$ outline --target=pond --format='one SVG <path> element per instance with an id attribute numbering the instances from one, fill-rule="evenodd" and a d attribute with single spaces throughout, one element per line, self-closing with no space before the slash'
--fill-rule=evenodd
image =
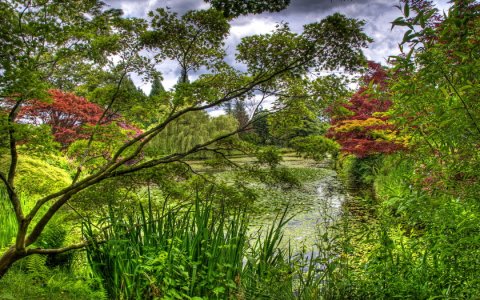
<path id="1" fill-rule="evenodd" d="M 316 243 L 319 236 L 330 226 L 337 220 L 341 213 L 342 204 L 347 197 L 342 182 L 338 179 L 335 171 L 327 168 L 318 168 L 314 170 L 315 176 L 309 180 L 303 183 L 301 188 L 297 188 L 286 190 L 267 188 L 259 189 L 259 198 L 256 204 L 255 213 L 252 221 L 251 232 L 256 232 L 259 228 L 269 226 L 282 211 L 288 206 L 288 211 L 287 215 L 290 219 L 284 228 L 284 234 L 283 243 L 286 245 L 289 240 L 293 250 L 297 250 L 303 246 L 309 249 Z"/>

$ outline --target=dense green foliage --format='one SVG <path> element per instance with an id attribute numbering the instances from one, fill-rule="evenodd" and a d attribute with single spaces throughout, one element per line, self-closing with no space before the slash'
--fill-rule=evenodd
<path id="1" fill-rule="evenodd" d="M 312 158 L 316 160 L 321 160 L 325 158 L 327 154 L 331 154 L 334 157 L 338 155 L 339 149 L 339 145 L 334 141 L 323 136 L 319 135 L 310 135 L 305 137 L 297 137 L 293 138 L 290 142 L 290 146 L 296 150 L 299 153 L 306 157 Z"/>
<path id="2" fill-rule="evenodd" d="M 478 168 L 480 160 L 478 148 L 480 133 L 479 121 L 480 111 L 478 100 L 479 79 L 475 74 L 480 62 L 480 55 L 478 50 L 479 10 L 477 1 L 463 1 L 452 7 L 447 18 L 433 31 L 428 26 L 427 15 L 405 24 L 409 26 L 420 26 L 419 31 L 405 37 L 404 42 L 412 45 L 411 55 L 404 59 L 397 58 L 398 79 L 392 87 L 396 104 L 393 113 L 397 116 L 400 125 L 412 138 L 411 145 L 416 149 L 420 159 L 416 166 L 432 189 L 466 198 L 479 198 L 474 188 L 478 182 Z"/>
<path id="3" fill-rule="evenodd" d="M 153 210 L 151 201 L 146 209 L 141 205 L 139 213 L 126 215 L 110 210 L 108 230 L 98 233 L 109 242 L 102 244 L 94 244 L 87 249 L 89 260 L 93 270 L 101 277 L 111 299 L 144 299 L 149 298 L 188 299 L 194 296 L 217 297 L 224 298 L 235 290 L 237 277 L 242 264 L 243 250 L 246 240 L 246 222 L 244 213 L 238 211 L 231 215 L 216 210 L 212 205 L 212 199 L 200 200 L 198 194 L 194 205 L 171 207 L 166 202 L 162 210 Z M 85 224 L 85 232 L 88 238 L 98 238 L 91 224 Z"/>
<path id="4" fill-rule="evenodd" d="M 479 62 L 480 4 L 475 0 L 453 1 L 448 12 L 442 17 L 428 0 L 404 0 L 400 7 L 404 15 L 391 23 L 406 30 L 400 50 L 406 52 L 391 58 L 389 68 L 370 62 L 368 69 L 362 51 L 370 40 L 362 31 L 363 22 L 336 13 L 295 32 L 285 23 L 279 24 L 271 33 L 244 37 L 237 46 L 235 58 L 244 68 L 227 64 L 225 44 L 232 20 L 242 15 L 281 11 L 290 1 L 241 1 L 205 0 L 212 8 L 179 14 L 160 8 L 150 13 L 148 20 L 123 17 L 120 10 L 108 9 L 99 1 L 31 1 L 9 0 L 0 4 L 0 299 L 414 299 L 480 299 L 480 150 Z M 157 67 L 168 60 L 177 63 L 180 76 L 175 87 L 165 91 Z M 346 77 L 323 74 L 338 69 L 347 72 L 363 71 L 358 91 L 353 92 Z M 337 173 L 323 168 L 333 162 L 349 195 L 345 197 L 334 182 Z M 153 83 L 148 96 L 133 83 L 134 76 Z M 297 224 L 313 220 L 318 228 L 301 229 Z M 225 108 L 227 114 L 212 118 L 208 111 Z M 307 231 L 316 235 L 312 241 L 299 240 Z M 325 197 L 322 209 L 312 200 Z M 273 103 L 271 110 L 261 108 L 268 100 Z M 343 195 L 332 200 L 328 194 Z"/>
<path id="5" fill-rule="evenodd" d="M 449 195 L 438 195 L 432 196 L 429 192 L 415 186 L 415 172 L 413 168 L 415 161 L 398 154 L 382 160 L 345 163 L 364 167 L 349 175 L 362 181 L 364 190 L 366 183 L 374 186 L 373 194 L 377 199 L 372 199 L 372 192 L 365 194 L 356 192 L 357 197 L 349 201 L 349 216 L 343 221 L 349 223 L 349 229 L 345 236 L 349 243 L 343 250 L 345 254 L 344 260 L 349 263 L 340 282 L 348 287 L 349 298 L 362 299 L 389 299 L 394 297 L 422 299 L 429 299 L 433 297 L 458 298 L 475 298 L 479 296 L 479 274 L 476 261 L 480 252 L 479 239 L 480 228 L 478 219 L 479 208 L 477 203 L 461 202 Z M 372 161 L 376 167 L 372 173 Z M 350 161 L 359 159 L 351 156 Z"/>

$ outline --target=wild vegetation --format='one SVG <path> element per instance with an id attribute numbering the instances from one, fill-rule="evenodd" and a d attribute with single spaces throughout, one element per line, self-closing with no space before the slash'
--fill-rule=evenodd
<path id="1" fill-rule="evenodd" d="M 302 32 L 294 33 L 286 23 L 279 24 L 271 33 L 244 37 L 236 47 L 236 65 L 227 65 L 225 43 L 232 20 L 242 15 L 280 12 L 290 1 L 208 1 L 210 9 L 185 12 L 182 16 L 162 7 L 150 13 L 147 19 L 123 17 L 121 10 L 110 9 L 98 0 L 38 1 L 7 0 L 0 3 L 0 229 L 0 299 L 382 299 L 401 298 L 424 299 L 474 299 L 480 297 L 480 209 L 478 202 L 480 195 L 480 114 L 478 73 L 480 58 L 480 4 L 474 0 L 452 1 L 449 11 L 442 16 L 429 0 L 403 0 L 399 8 L 404 16 L 392 21 L 392 26 L 406 28 L 399 55 L 390 57 L 388 67 L 365 59 L 362 51 L 371 40 L 363 31 L 363 22 L 337 13 L 304 27 Z M 165 90 L 158 66 L 168 60 L 176 63 L 181 73 L 176 86 Z M 153 83 L 149 96 L 133 84 L 134 77 Z M 223 109 L 225 114 L 214 118 L 208 112 L 213 109 Z M 355 76 L 324 75 L 335 69 Z M 310 241 L 301 240 L 308 231 Z M 357 77 L 355 89 L 349 84 Z M 267 101 L 273 108 L 262 108 Z"/>

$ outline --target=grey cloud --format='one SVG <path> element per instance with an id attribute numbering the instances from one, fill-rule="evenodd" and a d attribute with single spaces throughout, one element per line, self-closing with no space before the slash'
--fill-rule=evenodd
<path id="1" fill-rule="evenodd" d="M 203 9 L 210 7 L 205 2 L 197 0 L 157 0 L 157 4 L 156 7 L 167 7 L 171 8 L 172 11 L 176 12 L 180 15 L 181 15 L 190 10 Z"/>
<path id="2" fill-rule="evenodd" d="M 393 5 L 398 4 L 397 0 L 318 0 L 314 1 L 310 0 L 292 0 L 289 8 L 279 13 L 275 13 L 243 17 L 236 20 L 231 24 L 234 26 L 241 26 L 249 23 L 256 19 L 267 19 L 273 22 L 279 22 L 284 21 L 289 23 L 293 31 L 301 32 L 304 24 L 319 21 L 328 15 L 338 12 L 350 17 L 364 20 L 366 23 L 364 29 L 366 33 L 374 39 L 374 41 L 365 52 L 367 58 L 384 63 L 386 58 L 398 52 L 398 43 L 403 35 L 403 30 L 395 28 L 392 32 L 390 22 L 400 15 L 400 11 Z M 238 39 L 232 39 L 234 40 L 238 43 Z"/>
<path id="3" fill-rule="evenodd" d="M 123 0 L 106 0 L 105 3 L 109 6 L 113 8 L 121 8 L 124 12 L 126 16 L 133 17 L 145 17 L 149 11 L 153 10 L 157 8 L 169 8 L 173 11 L 181 15 L 190 10 L 203 9 L 210 7 L 206 3 L 200 0 L 137 0 L 133 1 Z"/>
<path id="4" fill-rule="evenodd" d="M 290 17 L 294 15 L 300 15 L 307 16 L 312 19 L 316 16 L 322 17 L 335 12 L 339 12 L 346 13 L 347 11 L 355 15 L 359 15 L 361 11 L 371 11 L 371 6 L 375 5 L 392 6 L 399 2 L 396 0 L 292 0 L 290 6 L 285 10 L 279 13 L 278 15 L 286 17 Z M 355 9 L 361 10 L 356 13 Z"/>
<path id="5" fill-rule="evenodd" d="M 300 13 L 320 13 L 329 11 L 335 9 L 341 9 L 347 6 L 354 4 L 360 3 L 365 4 L 369 2 L 369 0 L 292 0 L 290 5 L 285 11 L 281 12 L 286 15 Z"/>
<path id="6" fill-rule="evenodd" d="M 147 14 L 149 6 L 152 1 L 146 0 L 129 1 L 121 0 L 108 0 L 104 2 L 106 3 L 106 5 L 112 8 L 118 8 L 123 10 L 125 16 L 130 17 L 143 17 Z"/>

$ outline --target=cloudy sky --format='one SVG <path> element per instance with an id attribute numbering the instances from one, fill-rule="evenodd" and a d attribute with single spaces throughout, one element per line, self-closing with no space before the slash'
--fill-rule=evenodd
<path id="1" fill-rule="evenodd" d="M 241 17 L 232 21 L 230 35 L 226 43 L 228 56 L 227 61 L 234 63 L 234 54 L 235 46 L 243 36 L 265 33 L 272 31 L 276 24 L 283 21 L 289 23 L 293 31 L 300 32 L 304 24 L 318 21 L 328 15 L 338 12 L 354 18 L 366 20 L 365 31 L 375 41 L 364 51 L 368 59 L 384 63 L 389 56 L 398 53 L 398 44 L 404 33 L 399 29 L 391 29 L 391 22 L 402 13 L 394 6 L 399 4 L 399 0 L 291 0 L 290 6 L 284 11 L 277 13 L 269 13 L 258 15 L 252 15 Z M 180 14 L 192 9 L 207 9 L 209 5 L 200 0 L 106 0 L 107 4 L 114 8 L 121 8 L 126 16 L 139 17 L 146 17 L 148 12 L 159 7 L 169 7 Z M 164 86 L 168 89 L 176 83 L 180 71 L 174 62 L 162 64 L 159 68 L 164 77 Z M 448 9 L 448 0 L 433 0 L 441 11 Z M 142 83 L 134 78 L 135 82 L 147 93 L 150 89 L 150 84 Z"/>

